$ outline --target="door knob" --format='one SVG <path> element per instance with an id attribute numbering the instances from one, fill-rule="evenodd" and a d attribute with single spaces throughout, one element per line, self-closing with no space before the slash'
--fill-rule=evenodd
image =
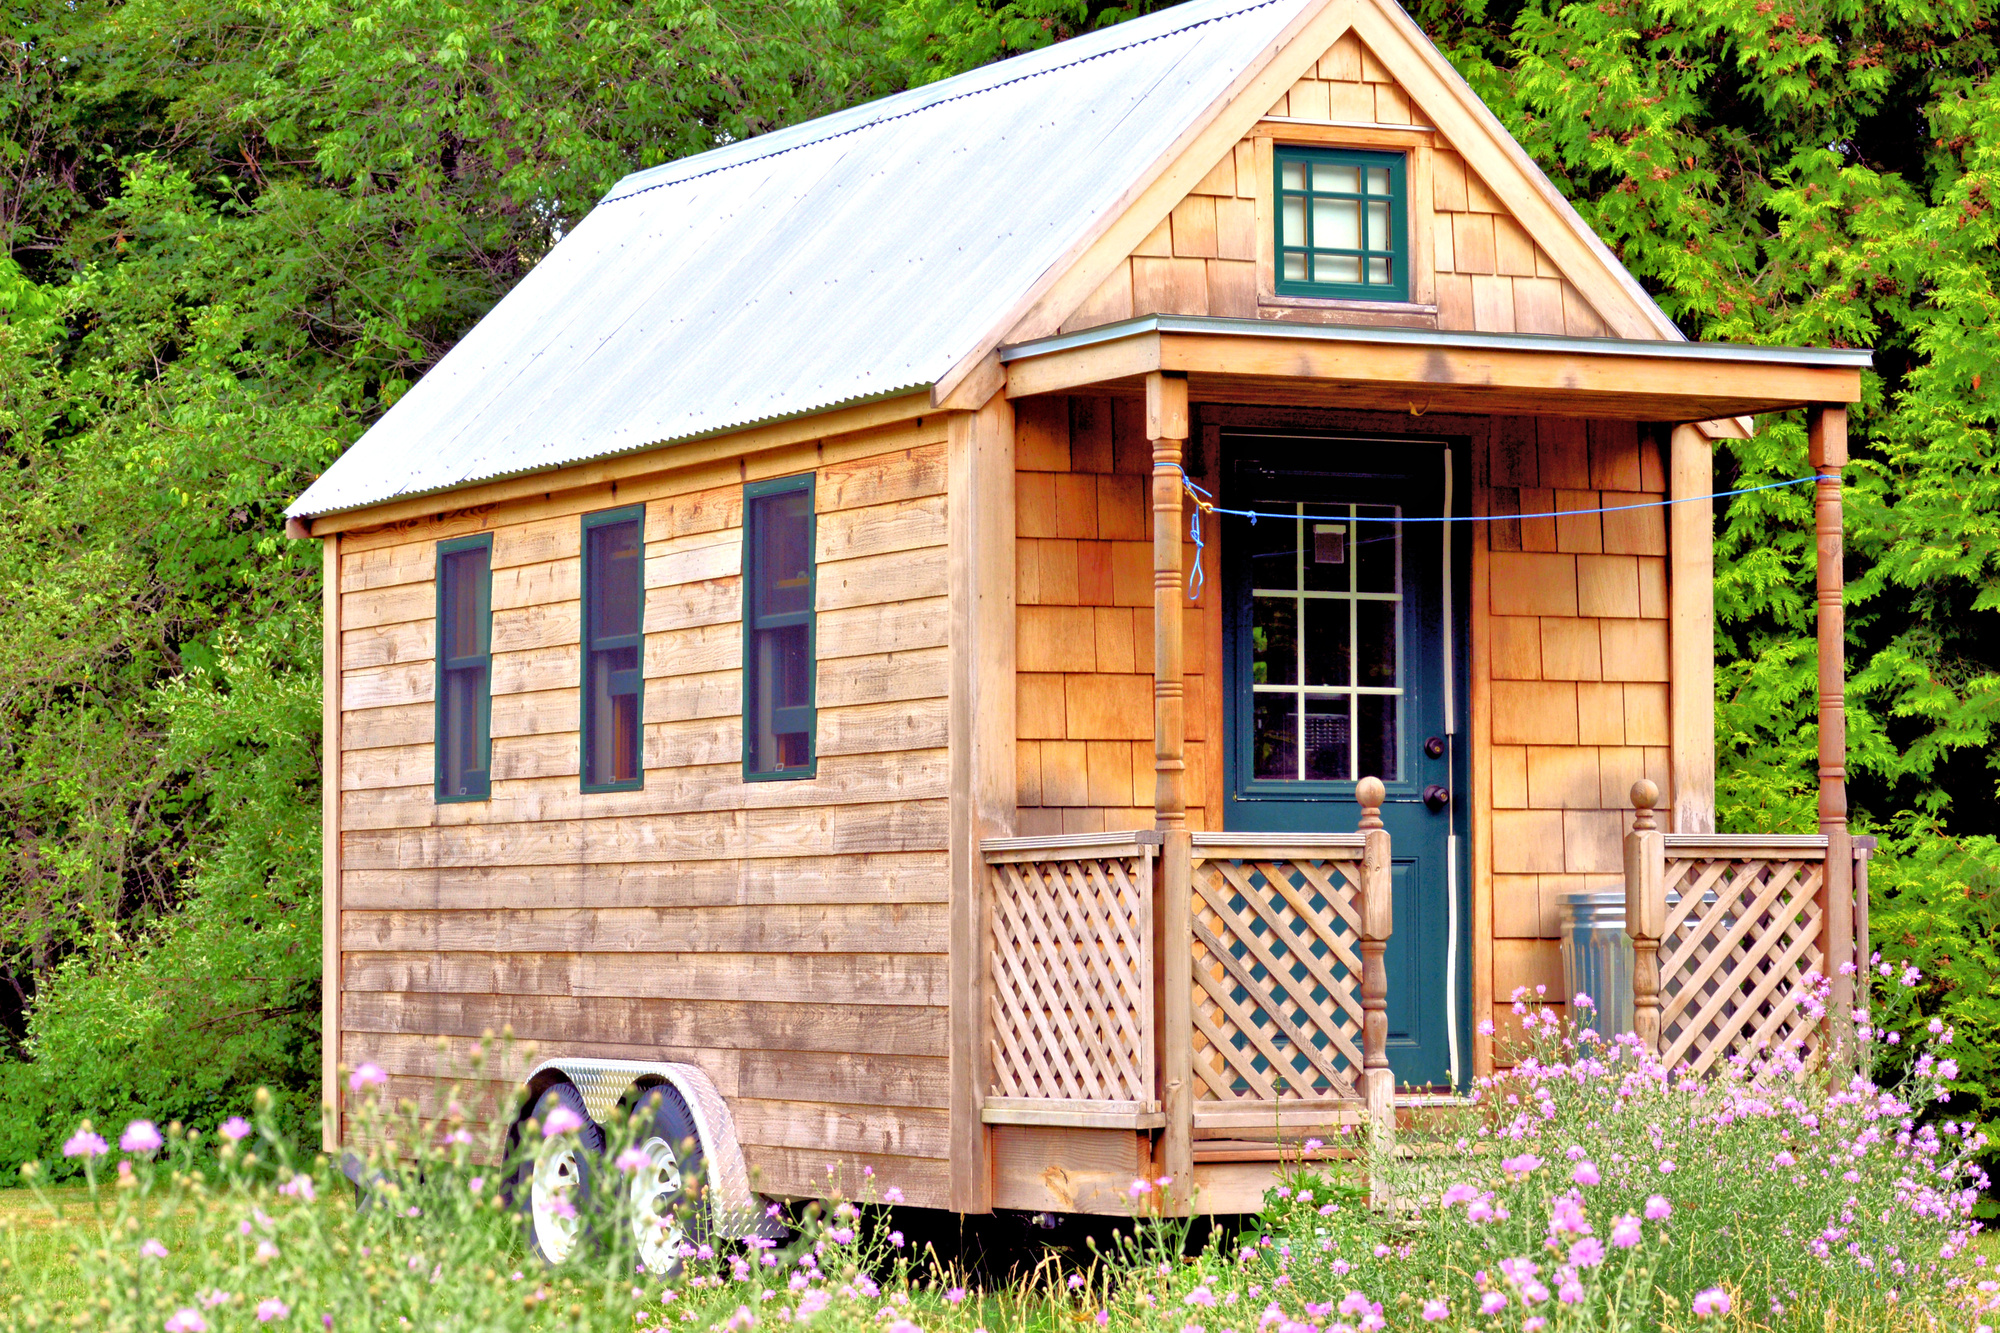
<path id="1" fill-rule="evenodd" d="M 1430 784 L 1424 788 L 1421 798 L 1428 809 L 1434 812 L 1443 810 L 1449 804 L 1450 792 L 1446 787 L 1438 784 Z"/>

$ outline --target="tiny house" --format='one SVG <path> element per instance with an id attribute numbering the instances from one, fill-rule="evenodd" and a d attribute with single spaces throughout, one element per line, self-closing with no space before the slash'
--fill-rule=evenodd
<path id="1" fill-rule="evenodd" d="M 483 1033 L 508 1027 L 542 1058 L 509 1076 L 595 1120 L 642 1096 L 696 1130 L 724 1231 L 749 1227 L 760 1196 L 814 1197 L 834 1166 L 931 1208 L 1119 1212 L 1134 1175 L 1174 1175 L 1176 1207 L 1255 1208 L 1279 1147 L 1458 1094 L 1500 1058 L 1518 986 L 1562 996 L 1556 910 L 1562 893 L 1628 885 L 1628 848 L 1662 837 L 1672 905 L 1651 929 L 1658 1041 L 1696 1059 L 1788 1029 L 1792 991 L 1854 949 L 1839 710 L 1839 467 L 1867 352 L 1688 343 L 1397 5 L 1386 0 L 1195 0 L 1141 20 L 627 178 L 290 509 L 290 531 L 322 541 L 326 571 L 325 1046 L 331 1137 L 345 1133 L 339 1068 L 371 1061 L 412 1092 Z M 1805 408 L 1811 417 L 1822 567 L 1823 835 L 1789 842 L 1714 837 L 1711 450 L 1762 413 Z M 1721 892 L 1708 945 L 1685 948 Z"/>

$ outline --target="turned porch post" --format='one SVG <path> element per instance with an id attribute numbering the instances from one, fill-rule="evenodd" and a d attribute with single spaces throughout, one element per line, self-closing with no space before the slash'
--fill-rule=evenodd
<path id="1" fill-rule="evenodd" d="M 1819 758 L 1819 825 L 1828 842 L 1819 902 L 1821 964 L 1831 983 L 1830 1008 L 1837 1058 L 1851 1058 L 1853 1051 L 1849 1037 L 1854 997 L 1853 975 L 1842 966 L 1854 962 L 1853 849 L 1847 823 L 1844 692 L 1844 590 L 1841 473 L 1847 461 L 1847 421 L 1845 405 L 1820 403 L 1808 406 L 1809 461 L 1815 472 Z"/>
<path id="2" fill-rule="evenodd" d="M 1656 784 L 1642 778 L 1633 784 L 1630 795 L 1635 811 L 1633 830 L 1626 835 L 1624 847 L 1626 930 L 1633 942 L 1634 964 L 1633 974 L 1634 1030 L 1646 1050 L 1657 1057 L 1661 1052 L 1659 947 L 1664 930 L 1664 840 L 1653 815 L 1660 796 Z"/>
<path id="3" fill-rule="evenodd" d="M 1369 775 L 1356 783 L 1356 798 L 1362 811 L 1358 829 L 1364 834 L 1363 879 L 1359 949 L 1361 964 L 1362 1049 L 1362 1090 L 1376 1144 L 1385 1151 L 1394 1141 L 1394 1078 L 1387 1054 L 1386 975 L 1383 961 L 1386 943 L 1393 929 L 1393 886 L 1390 838 L 1379 811 L 1387 792 L 1381 780 Z"/>
<path id="4" fill-rule="evenodd" d="M 1157 830 L 1163 835 L 1153 906 L 1156 1045 L 1158 1053 L 1157 1093 L 1165 1119 L 1159 1167 L 1172 1181 L 1172 1199 L 1182 1207 L 1192 1198 L 1192 960 L 1190 936 L 1191 838 L 1186 819 L 1182 554 L 1183 532 L 1183 448 L 1190 429 L 1186 379 L 1157 372 L 1146 376 L 1146 421 L 1153 457 L 1155 810 Z"/>

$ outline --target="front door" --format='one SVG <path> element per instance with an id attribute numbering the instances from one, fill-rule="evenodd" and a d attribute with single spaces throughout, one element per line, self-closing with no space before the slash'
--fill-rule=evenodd
<path id="1" fill-rule="evenodd" d="M 1234 832 L 1305 833 L 1352 832 L 1359 822 L 1355 783 L 1364 776 L 1380 777 L 1389 793 L 1382 812 L 1393 854 L 1393 929 L 1386 951 L 1390 1060 L 1399 1085 L 1445 1089 L 1465 1081 L 1466 937 L 1464 838 L 1463 632 L 1451 589 L 1466 586 L 1458 566 L 1468 544 L 1445 517 L 1464 494 L 1463 449 L 1446 440 L 1235 431 L 1222 434 L 1223 508 L 1256 512 L 1258 518 L 1228 517 L 1224 535 L 1226 739 L 1225 829 Z"/>

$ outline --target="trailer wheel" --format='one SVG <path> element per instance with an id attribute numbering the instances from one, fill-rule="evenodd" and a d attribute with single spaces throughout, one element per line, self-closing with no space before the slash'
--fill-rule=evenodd
<path id="1" fill-rule="evenodd" d="M 634 1105 L 632 1114 L 637 1132 L 635 1145 L 646 1159 L 634 1172 L 627 1189 L 627 1210 L 640 1262 L 651 1274 L 670 1275 L 681 1269 L 683 1246 L 707 1243 L 713 1230 L 706 1193 L 706 1165 L 695 1121 L 681 1094 L 669 1084 L 658 1084 L 647 1089 Z"/>
<path id="2" fill-rule="evenodd" d="M 573 1085 L 563 1081 L 547 1088 L 536 1103 L 532 1119 L 543 1124 L 559 1108 L 567 1109 L 582 1121 L 583 1128 L 575 1133 L 542 1138 L 521 1168 L 514 1196 L 525 1203 L 531 1244 L 536 1254 L 548 1265 L 560 1265 L 570 1258 L 587 1238 L 583 1219 L 595 1173 L 604 1147 L 603 1131 L 589 1116 L 580 1093 Z"/>

